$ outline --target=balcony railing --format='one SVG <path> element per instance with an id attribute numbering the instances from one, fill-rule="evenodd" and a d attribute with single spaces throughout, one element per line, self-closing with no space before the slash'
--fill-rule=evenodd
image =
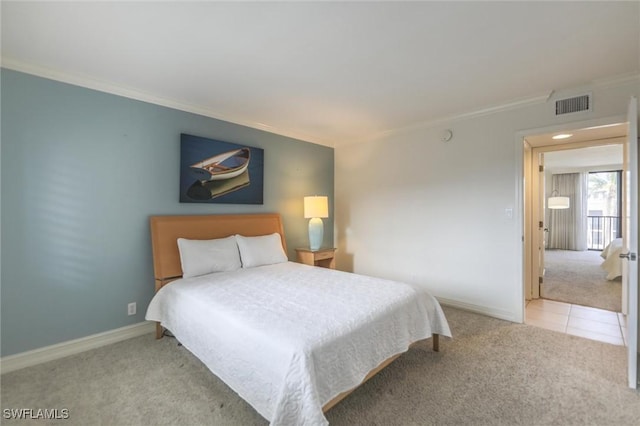
<path id="1" fill-rule="evenodd" d="M 587 242 L 589 250 L 602 250 L 614 239 L 620 237 L 620 218 L 616 216 L 587 216 L 588 220 L 588 229 Z"/>

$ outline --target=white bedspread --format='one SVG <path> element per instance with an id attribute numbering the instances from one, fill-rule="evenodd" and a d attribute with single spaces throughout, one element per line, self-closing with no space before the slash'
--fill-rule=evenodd
<path id="1" fill-rule="evenodd" d="M 370 371 L 391 356 L 406 351 L 411 343 L 429 337 L 434 333 L 451 337 L 449 326 L 438 302 L 424 290 L 407 284 L 288 262 L 180 280 L 162 288 L 152 300 L 146 315 L 146 320 L 159 321 L 175 335 L 179 341 L 273 425 L 316 425 L 327 424 L 321 407 L 340 393 L 358 385 Z"/>
<path id="2" fill-rule="evenodd" d="M 601 268 L 607 272 L 606 280 L 612 280 L 622 275 L 622 261 L 619 256 L 622 251 L 622 238 L 616 238 L 605 248 L 601 254 L 601 256 L 605 259 L 601 265 Z"/>

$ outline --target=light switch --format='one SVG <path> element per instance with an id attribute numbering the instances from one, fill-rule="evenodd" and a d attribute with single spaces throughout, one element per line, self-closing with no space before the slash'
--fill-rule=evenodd
<path id="1" fill-rule="evenodd" d="M 511 208 L 505 208 L 505 217 L 509 219 L 512 219 L 513 217 L 513 209 Z"/>

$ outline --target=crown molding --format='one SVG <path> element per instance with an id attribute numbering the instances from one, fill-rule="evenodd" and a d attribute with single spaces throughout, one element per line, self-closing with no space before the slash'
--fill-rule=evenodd
<path id="1" fill-rule="evenodd" d="M 640 73 L 635 72 L 606 78 L 594 80 L 587 84 L 558 90 L 551 90 L 547 93 L 511 101 L 474 110 L 458 114 L 454 114 L 430 120 L 414 123 L 410 125 L 388 130 L 353 140 L 344 143 L 344 145 L 381 139 L 387 136 L 411 130 L 431 128 L 464 120 L 517 109 L 547 102 L 549 99 L 562 93 L 569 93 L 587 90 L 591 90 L 595 88 L 605 88 L 618 86 L 630 83 L 635 83 L 640 84 Z"/>
<path id="2" fill-rule="evenodd" d="M 52 80 L 123 97 L 208 117 L 235 124 L 303 141 L 333 148 L 333 143 L 305 133 L 285 130 L 262 123 L 249 121 L 223 114 L 205 107 L 190 104 L 171 99 L 158 96 L 135 89 L 84 75 L 70 73 L 27 63 L 3 56 L 0 67 Z"/>
<path id="3" fill-rule="evenodd" d="M 418 122 L 405 126 L 396 128 L 370 135 L 366 137 L 355 139 L 345 143 L 346 144 L 358 143 L 380 139 L 387 136 L 411 130 L 431 128 L 463 120 L 471 119 L 501 112 L 517 109 L 546 102 L 553 92 L 512 101 L 462 113 L 445 116 L 430 120 Z"/>
<path id="4" fill-rule="evenodd" d="M 592 87 L 604 88 L 609 87 L 621 85 L 629 83 L 635 83 L 640 84 L 640 73 L 638 72 L 629 73 L 620 75 L 606 78 L 594 80 L 590 85 Z"/>
<path id="5" fill-rule="evenodd" d="M 640 73 L 635 73 L 635 72 L 593 80 L 584 84 L 560 89 L 552 90 L 549 96 L 549 99 L 557 99 L 571 96 L 582 93 L 591 92 L 596 89 L 605 89 L 613 87 L 620 86 L 627 84 L 640 84 Z"/>
<path id="6" fill-rule="evenodd" d="M 208 108 L 157 96 L 131 88 L 100 80 L 84 75 L 74 74 L 34 65 L 2 56 L 1 67 L 65 83 L 141 101 L 203 116 L 291 138 L 332 148 L 336 146 L 335 141 L 328 141 L 321 138 L 304 133 L 280 129 L 263 123 L 249 121 L 219 113 Z M 394 134 L 421 128 L 431 128 L 463 120 L 471 119 L 501 112 L 509 111 L 547 102 L 551 97 L 560 93 L 571 92 L 596 88 L 604 88 L 631 83 L 640 83 L 640 73 L 634 72 L 616 76 L 594 80 L 587 84 L 566 89 L 552 90 L 546 93 L 489 106 L 479 109 L 423 121 L 346 141 L 341 141 L 341 145 L 377 140 Z"/>

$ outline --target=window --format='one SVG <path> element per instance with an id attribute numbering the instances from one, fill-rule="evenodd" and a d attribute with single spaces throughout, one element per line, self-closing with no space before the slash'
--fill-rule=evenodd
<path id="1" fill-rule="evenodd" d="M 621 206 L 621 181 L 622 171 L 617 171 L 595 172 L 590 172 L 588 178 L 588 197 L 587 201 L 588 219 L 588 248 L 594 250 L 602 250 L 614 239 L 621 235 L 621 222 L 620 218 Z"/>

